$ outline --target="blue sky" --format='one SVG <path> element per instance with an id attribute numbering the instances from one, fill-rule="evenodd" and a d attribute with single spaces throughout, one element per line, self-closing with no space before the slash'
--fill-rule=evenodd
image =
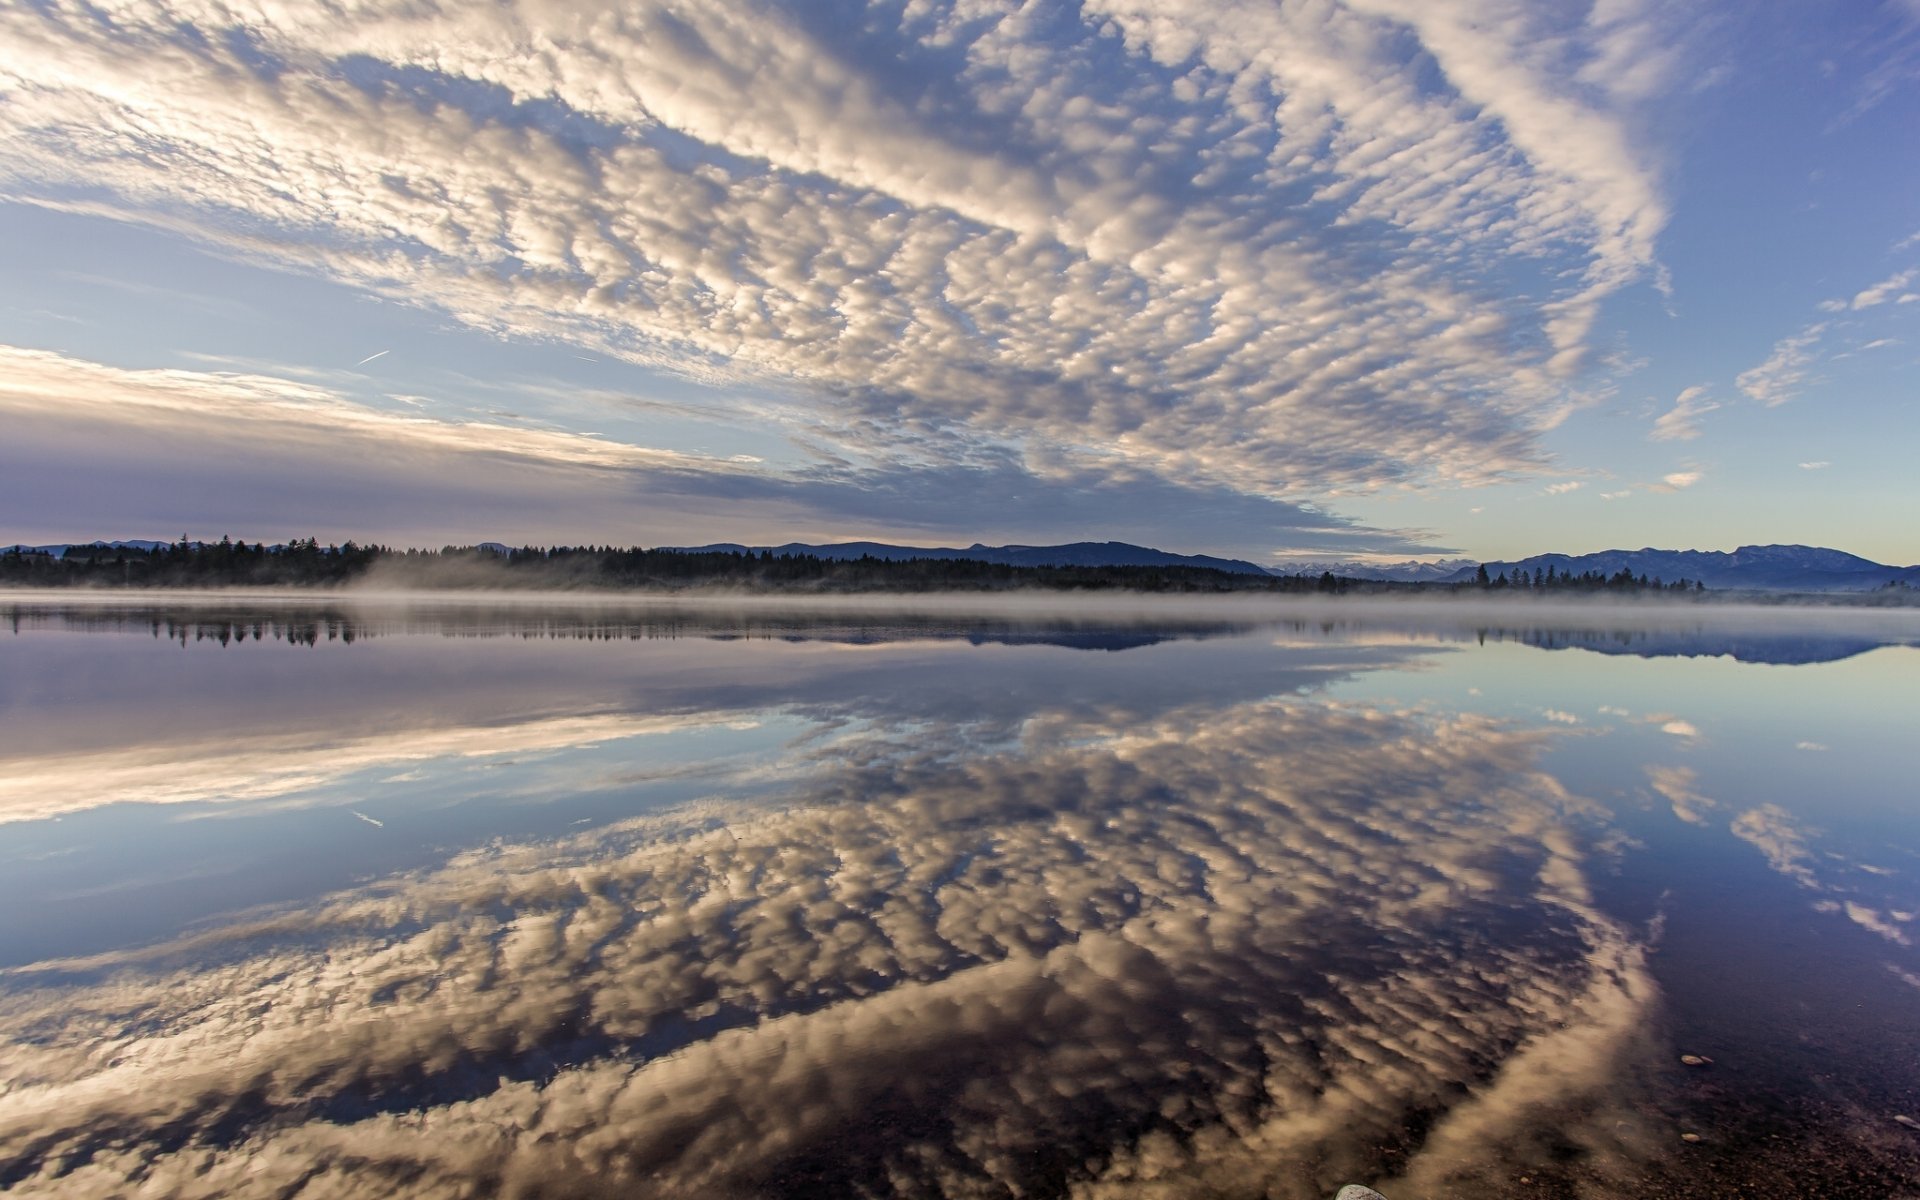
<path id="1" fill-rule="evenodd" d="M 0 15 L 0 542 L 115 536 L 679 544 L 715 540 L 1055 541 L 1115 538 L 1243 557 L 1468 555 L 1800 540 L 1906 564 L 1920 560 L 1920 341 L 1920 2 L 1692 5 L 1424 0 L 1093 0 L 1080 4 L 751 2 L 230 4 L 23 2 Z"/>

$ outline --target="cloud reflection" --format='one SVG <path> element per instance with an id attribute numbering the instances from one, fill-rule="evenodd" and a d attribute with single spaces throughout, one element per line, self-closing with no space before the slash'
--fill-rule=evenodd
<path id="1" fill-rule="evenodd" d="M 531 720 L 512 725 L 414 728 L 364 736 L 338 738 L 301 731 L 216 746 L 183 747 L 176 743 L 144 742 L 119 750 L 33 758 L 13 763 L 0 779 L 0 823 L 43 819 L 119 803 L 162 804 L 252 803 L 293 797 L 336 785 L 362 771 L 457 759 L 498 759 L 520 754 L 582 749 L 611 740 L 683 732 L 730 723 L 728 718 L 600 714 Z"/>
<path id="2" fill-rule="evenodd" d="M 713 807 L 540 844 L 488 846 L 426 871 L 167 947 L 18 969 L 0 1017 L 8 1048 L 0 1108 L 0 1180 L 27 1196 L 359 1194 L 725 1196 L 1033 1193 L 1321 1196 L 1343 1179 L 1404 1175 L 1410 1195 L 1489 1179 L 1494 1145 L 1570 1139 L 1585 1170 L 1604 1174 L 1633 1151 L 1612 1096 L 1654 997 L 1637 944 L 1590 904 L 1576 826 L 1583 806 L 1531 765 L 1543 737 L 1484 721 L 1277 699 L 1170 710 L 1151 720 L 1043 719 L 1006 754 L 967 758 L 932 724 L 901 750 L 831 775 L 775 812 Z"/>

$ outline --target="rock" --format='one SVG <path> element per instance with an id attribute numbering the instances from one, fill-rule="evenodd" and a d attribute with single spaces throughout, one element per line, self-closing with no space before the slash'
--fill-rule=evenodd
<path id="1" fill-rule="evenodd" d="M 1684 1065 L 1696 1067 L 1712 1064 L 1713 1060 L 1709 1057 L 1693 1054 L 1681 1054 L 1679 1061 Z"/>
<path id="2" fill-rule="evenodd" d="M 1691 1132 L 1685 1132 L 1680 1135 L 1682 1141 L 1689 1143 L 1698 1143 L 1702 1141 L 1701 1135 Z"/>
<path id="3" fill-rule="evenodd" d="M 1909 1128 L 1916 1129 L 1920 1129 L 1920 1122 L 1904 1114 L 1894 1114 L 1893 1120 Z"/>

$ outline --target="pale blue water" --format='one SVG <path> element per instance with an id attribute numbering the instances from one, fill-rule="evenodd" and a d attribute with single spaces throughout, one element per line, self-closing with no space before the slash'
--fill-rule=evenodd
<path id="1" fill-rule="evenodd" d="M 19 601 L 0 610 L 0 1183 L 24 1195 L 157 1195 L 1324 1196 L 1350 1180 L 1413 1196 L 1898 1195 L 1919 1176 L 1920 1060 L 1919 621 L 1897 614 L 1403 610 L 1071 605 L 1050 615 L 497 606 L 117 605 Z"/>

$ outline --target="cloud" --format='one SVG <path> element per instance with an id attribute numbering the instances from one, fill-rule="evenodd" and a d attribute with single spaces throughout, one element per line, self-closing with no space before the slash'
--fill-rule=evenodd
<path id="1" fill-rule="evenodd" d="M 898 754 L 824 781 L 772 811 L 724 805 L 530 845 L 493 845 L 424 871 L 201 935 L 194 943 L 12 972 L 0 1148 L 14 1194 L 89 1197 L 141 1186 L 188 1196 L 401 1187 L 426 1196 L 531 1183 L 593 1191 L 623 1180 L 661 1196 L 757 1194 L 778 1178 L 828 1191 L 1029 1192 L 1064 1177 L 1094 1195 L 1123 1193 L 1148 1176 L 1203 1192 L 1279 1161 L 1298 1165 L 1297 1197 L 1325 1195 L 1343 1173 L 1385 1174 L 1384 1138 L 1417 1178 L 1479 1177 L 1504 1167 L 1499 1140 L 1550 1132 L 1560 1144 L 1635 1118 L 1625 1087 L 1656 995 L 1638 943 L 1591 905 L 1566 793 L 1530 765 L 1541 738 L 1485 723 L 1280 700 L 1176 710 L 1149 722 L 1054 721 L 1004 756 L 956 759 L 928 725 Z M 1596 1138 L 1585 1171 L 1630 1167 L 1630 1149 Z M 1407 1135 L 1414 1113 L 1434 1120 L 1433 1135 Z M 909 1151 L 890 1130 L 920 1128 Z M 831 1141 L 832 1164 L 808 1155 Z"/>
<path id="2" fill-rule="evenodd" d="M 1734 835 L 1758 848 L 1774 869 L 1804 887 L 1822 890 L 1812 871 L 1813 856 L 1807 846 L 1807 836 L 1790 814 L 1778 806 L 1769 804 L 1760 806 L 1739 815 L 1730 826 Z"/>
<path id="3" fill-rule="evenodd" d="M 1895 274 L 1858 292 L 1852 299 L 1849 307 L 1855 311 L 1876 306 L 1892 299 L 1897 299 L 1907 286 L 1920 276 L 1920 270 L 1909 269 Z"/>
<path id="4" fill-rule="evenodd" d="M 1737 386 L 1749 397 L 1769 407 L 1774 407 L 1796 398 L 1807 384 L 1810 368 L 1820 358 L 1816 347 L 1828 330 L 1829 322 L 1818 322 L 1789 337 L 1778 341 L 1766 361 L 1738 375 Z"/>
<path id="5" fill-rule="evenodd" d="M 725 469 L 721 461 L 615 442 L 586 435 L 485 422 L 440 420 L 372 408 L 320 386 L 256 374 L 158 369 L 128 370 L 44 351 L 0 345 L 0 409 L 17 422 L 51 417 L 119 426 L 127 435 L 169 435 L 182 428 L 240 438 L 252 435 L 287 443 L 324 439 L 412 446 L 418 454 L 449 453 L 497 456 L 551 466 L 615 468 L 696 467 L 712 471 Z"/>
<path id="6" fill-rule="evenodd" d="M 1675 400 L 1674 407 L 1655 421 L 1650 438 L 1657 441 L 1691 440 L 1700 434 L 1699 417 L 1720 407 L 1719 403 L 1706 400 L 1707 389 L 1702 385 L 1686 388 Z"/>
<path id="7" fill-rule="evenodd" d="M 1717 807 L 1716 802 L 1702 795 L 1697 789 L 1697 774 L 1692 768 L 1650 765 L 1647 770 L 1653 789 L 1668 800 L 1676 817 L 1689 823 L 1703 826 L 1707 824 L 1707 812 Z"/>
<path id="8" fill-rule="evenodd" d="M 1697 468 L 1691 468 L 1686 470 L 1671 472 L 1663 476 L 1660 482 L 1636 485 L 1642 489 L 1655 493 L 1672 494 L 1693 486 L 1704 478 L 1704 471 Z"/>
<path id="9" fill-rule="evenodd" d="M 1409 554 L 1429 549 L 1421 532 L 1374 530 L 1317 509 L 1220 487 L 1195 486 L 1124 468 L 1063 464 L 1042 468 L 1005 449 L 979 448 L 957 463 L 803 463 L 783 469 L 501 421 L 430 416 L 426 400 L 380 409 L 321 384 L 253 371 L 131 370 L 48 352 L 0 346 L 0 409 L 10 436 L 0 455 L 0 498 L 48 523 L 39 531 L 16 529 L 28 541 L 91 536 L 139 511 L 148 529 L 279 539 L 303 534 L 324 518 L 337 538 L 548 541 L 557 527 L 583 542 L 681 544 L 738 539 L 744 529 L 777 541 L 867 536 L 923 543 L 955 534 L 1027 542 L 1098 536 L 1135 538 L 1185 549 L 1230 551 L 1283 536 L 1297 544 Z M 1214 545 L 1194 545 L 1191 513 L 1207 510 Z M 237 511 L 252 513 L 253 529 L 208 528 Z"/>
<path id="10" fill-rule="evenodd" d="M 1778 806 L 1769 804 L 1747 811 L 1736 818 L 1731 827 L 1734 835 L 1759 849 L 1772 868 L 1801 886 L 1824 896 L 1812 905 L 1818 911 L 1839 914 L 1865 929 L 1904 947 L 1913 944 L 1905 925 L 1915 920 L 1915 914 L 1891 905 L 1882 910 L 1851 897 L 1859 888 L 1831 883 L 1814 869 L 1822 860 L 1871 877 L 1889 874 L 1888 870 L 1848 859 L 1827 850 L 1817 857 L 1810 844 L 1816 833 L 1804 827 L 1794 816 Z"/>
<path id="11" fill-rule="evenodd" d="M 1565 481 L 1549 485 L 1543 490 L 1543 494 L 1550 495 L 1560 495 L 1572 492 L 1584 486 L 1581 481 Z"/>
<path id="12" fill-rule="evenodd" d="M 912 5 L 847 26 L 805 6 L 643 3 L 587 17 L 541 4 L 362 3 L 349 22 L 282 5 L 243 11 L 159 0 L 115 9 L 17 7 L 0 16 L 9 154 L 1 185 L 15 201 L 142 224 L 256 263 L 325 276 L 507 337 L 549 339 L 712 383 L 769 385 L 795 398 L 786 430 L 865 466 L 958 460 L 982 442 L 1007 450 L 1037 474 L 1118 468 L 1197 488 L 1273 499 L 1491 480 L 1544 463 L 1536 435 L 1559 415 L 1603 298 L 1656 273 L 1655 244 L 1668 216 L 1657 173 L 1632 132 L 1676 76 L 1682 32 L 1654 9 L 1617 4 L 1590 14 L 1392 0 L 1308 7 L 1095 4 L 1057 22 L 988 9 L 973 17 Z"/>
<path id="13" fill-rule="evenodd" d="M 1854 901 L 1846 901 L 1841 905 L 1848 919 L 1866 929 L 1900 945 L 1912 945 L 1910 935 L 1901 925 L 1913 921 L 1913 913 L 1888 913 Z"/>
<path id="14" fill-rule="evenodd" d="M 1661 731 L 1670 735 L 1690 740 L 1696 739 L 1700 736 L 1698 728 L 1690 722 L 1676 718 L 1663 721 L 1661 725 Z"/>
<path id="15" fill-rule="evenodd" d="M 1826 460 L 1817 460 L 1815 461 L 1805 461 L 1798 464 L 1799 468 L 1805 470 L 1821 470 L 1831 466 L 1831 462 Z"/>
<path id="16" fill-rule="evenodd" d="M 588 746 L 603 742 L 682 731 L 702 724 L 688 718 L 608 716 L 557 717 L 512 725 L 425 727 L 354 737 L 319 739 L 301 733 L 222 740 L 197 747 L 167 741 L 68 755 L 44 755 L 12 763 L 0 785 L 0 824 L 45 819 L 115 804 L 214 804 L 258 807 L 261 802 L 303 796 L 308 804 L 333 801 L 323 790 L 362 772 L 393 769 L 417 763 L 462 758 L 477 761 Z"/>

